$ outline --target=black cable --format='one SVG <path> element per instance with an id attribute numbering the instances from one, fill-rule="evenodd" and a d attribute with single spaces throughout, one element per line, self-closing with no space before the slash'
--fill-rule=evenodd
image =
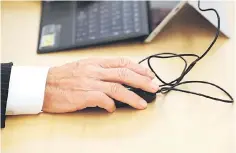
<path id="1" fill-rule="evenodd" d="M 161 53 L 149 56 L 146 58 L 140 61 L 139 64 L 147 60 L 149 68 L 150 68 L 157 78 L 158 79 L 164 84 L 160 85 L 160 90 L 156 92 L 159 93 L 166 94 L 171 91 L 173 91 L 172 90 L 186 93 L 200 96 L 214 100 L 229 103 L 233 103 L 234 101 L 233 97 L 226 91 L 224 89 L 217 85 L 209 82 L 203 81 L 182 81 L 185 76 L 186 76 L 188 72 L 190 72 L 197 62 L 201 60 L 211 49 L 217 40 L 218 37 L 220 33 L 220 17 L 217 11 L 214 9 L 213 8 L 205 9 L 200 8 L 200 0 L 198 0 L 198 6 L 199 10 L 204 11 L 214 11 L 217 17 L 218 23 L 217 30 L 215 36 L 213 40 L 209 46 L 204 53 L 200 56 L 199 56 L 195 54 L 185 54 L 165 53 Z M 154 70 L 151 65 L 150 60 L 153 58 L 178 58 L 182 59 L 185 65 L 183 70 L 180 76 L 174 80 L 168 83 L 161 79 Z M 214 97 L 199 93 L 186 90 L 184 90 L 176 88 L 177 87 L 184 84 L 191 84 L 189 83 L 194 83 L 205 84 L 210 85 L 219 89 L 225 93 L 229 98 L 231 100 L 226 100 Z M 184 57 L 194 57 L 196 58 L 189 66 L 185 58 Z"/>

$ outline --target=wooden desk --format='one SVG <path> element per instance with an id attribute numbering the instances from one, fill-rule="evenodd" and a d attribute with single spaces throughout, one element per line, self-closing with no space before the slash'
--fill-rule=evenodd
<path id="1" fill-rule="evenodd" d="M 84 111 L 66 114 L 47 114 L 43 113 L 39 115 L 25 116 L 13 116 L 7 117 L 5 129 L 1 130 L 2 139 L 1 146 L 2 153 L 63 153 L 67 152 L 84 153 L 92 153 L 96 152 L 107 153 L 214 153 L 232 153 L 234 149 L 233 105 L 217 102 L 199 97 L 177 92 L 172 92 L 165 96 L 159 96 L 154 103 L 150 104 L 146 110 L 142 111 L 136 111 L 132 109 L 119 109 L 115 113 L 111 114 L 99 110 L 93 111 Z M 123 45 L 113 45 L 109 46 L 74 50 L 75 51 L 40 55 L 36 55 L 36 50 L 40 13 L 40 6 L 39 2 L 2 2 L 2 43 L 1 62 L 13 61 L 17 65 L 56 65 L 86 57 L 97 56 L 128 56 L 133 59 L 137 60 L 151 54 L 163 52 L 188 53 L 194 53 L 201 54 L 207 47 L 212 40 L 215 30 L 211 25 L 194 12 L 190 11 L 186 14 L 181 14 L 168 24 L 152 43 L 148 44 L 139 44 L 135 43 Z M 235 41 L 235 37 L 228 39 L 221 36 L 208 56 L 201 61 L 185 79 L 192 80 L 207 80 L 215 83 L 223 87 L 232 94 L 234 93 L 234 71 L 235 51 L 233 47 Z M 166 60 L 169 62 L 159 61 L 155 64 L 158 71 L 164 78 L 169 79 L 173 78 L 181 70 L 182 62 Z M 221 93 L 213 89 L 205 88 L 201 86 L 189 85 L 184 88 L 196 91 L 203 90 L 213 95 L 221 96 Z M 234 31 L 233 9 L 232 1 L 225 4 L 232 22 L 229 27 Z"/>

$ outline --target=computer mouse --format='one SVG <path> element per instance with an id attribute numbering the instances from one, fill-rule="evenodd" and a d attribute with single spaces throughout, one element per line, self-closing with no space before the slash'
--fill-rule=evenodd
<path id="1" fill-rule="evenodd" d="M 134 88 L 130 86 L 124 85 L 122 86 L 126 87 L 128 90 L 132 91 L 138 95 L 142 98 L 148 103 L 149 103 L 153 102 L 156 97 L 156 93 L 151 93 L 138 88 Z M 128 104 L 115 100 L 114 99 L 116 107 L 118 108 L 130 106 Z"/>

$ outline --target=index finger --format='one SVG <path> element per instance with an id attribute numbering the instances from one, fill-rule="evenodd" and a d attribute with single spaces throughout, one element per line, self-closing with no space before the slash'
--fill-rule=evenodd
<path id="1" fill-rule="evenodd" d="M 156 76 L 155 75 L 150 69 L 143 67 L 143 66 L 128 59 L 123 57 L 118 57 L 120 58 L 105 59 L 101 61 L 100 66 L 102 66 L 104 68 L 127 68 L 141 75 L 149 77 L 152 79 Z"/>
<path id="2" fill-rule="evenodd" d="M 133 108 L 140 109 L 145 109 L 147 106 L 147 102 L 142 98 L 135 93 L 127 89 L 123 86 L 117 83 L 105 82 L 101 82 L 98 86 L 99 90 L 103 92 L 109 96 L 110 97 L 116 100 L 127 104 L 133 107 Z"/>

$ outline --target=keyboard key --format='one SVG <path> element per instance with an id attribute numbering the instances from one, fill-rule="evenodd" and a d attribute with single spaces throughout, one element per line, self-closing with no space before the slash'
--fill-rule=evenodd
<path id="1" fill-rule="evenodd" d="M 89 39 L 91 40 L 95 40 L 97 38 L 94 36 L 90 36 Z"/>
<path id="2" fill-rule="evenodd" d="M 123 8 L 133 7 L 132 6 L 132 2 L 128 1 L 127 1 L 123 3 Z"/>
<path id="3" fill-rule="evenodd" d="M 140 7 L 139 6 L 139 2 L 135 1 L 133 3 L 134 8 Z"/>
<path id="4" fill-rule="evenodd" d="M 109 33 L 109 31 L 107 30 L 101 30 L 100 33 L 102 34 Z"/>
<path id="5" fill-rule="evenodd" d="M 139 8 L 134 8 L 133 12 L 135 13 L 139 13 L 139 11 L 140 13 Z"/>
<path id="6" fill-rule="evenodd" d="M 113 26 L 112 29 L 114 31 L 118 31 L 122 30 L 121 26 Z"/>
<path id="7" fill-rule="evenodd" d="M 124 33 L 128 34 L 132 32 L 131 30 L 125 30 Z"/>
<path id="8" fill-rule="evenodd" d="M 139 18 L 134 18 L 134 24 L 136 25 L 140 25 L 140 21 Z"/>
<path id="9" fill-rule="evenodd" d="M 139 13 L 134 13 L 134 17 L 139 19 Z"/>
<path id="10" fill-rule="evenodd" d="M 78 14 L 77 19 L 79 20 L 83 20 L 87 18 L 87 17 L 84 11 L 80 11 Z"/>
<path id="11" fill-rule="evenodd" d="M 85 40 L 81 37 L 77 37 L 76 40 L 76 41 L 80 41 L 81 42 Z"/>
<path id="12" fill-rule="evenodd" d="M 113 32 L 113 35 L 119 35 L 121 33 L 117 32 Z"/>
<path id="13" fill-rule="evenodd" d="M 135 30 L 135 32 L 140 32 L 141 28 L 140 27 L 136 27 Z"/>
<path id="14" fill-rule="evenodd" d="M 83 36 L 87 36 L 87 32 L 83 32 L 82 35 Z"/>
<path id="15" fill-rule="evenodd" d="M 124 28 L 129 27 L 133 27 L 134 25 L 133 21 L 131 20 L 124 20 L 123 23 Z"/>

